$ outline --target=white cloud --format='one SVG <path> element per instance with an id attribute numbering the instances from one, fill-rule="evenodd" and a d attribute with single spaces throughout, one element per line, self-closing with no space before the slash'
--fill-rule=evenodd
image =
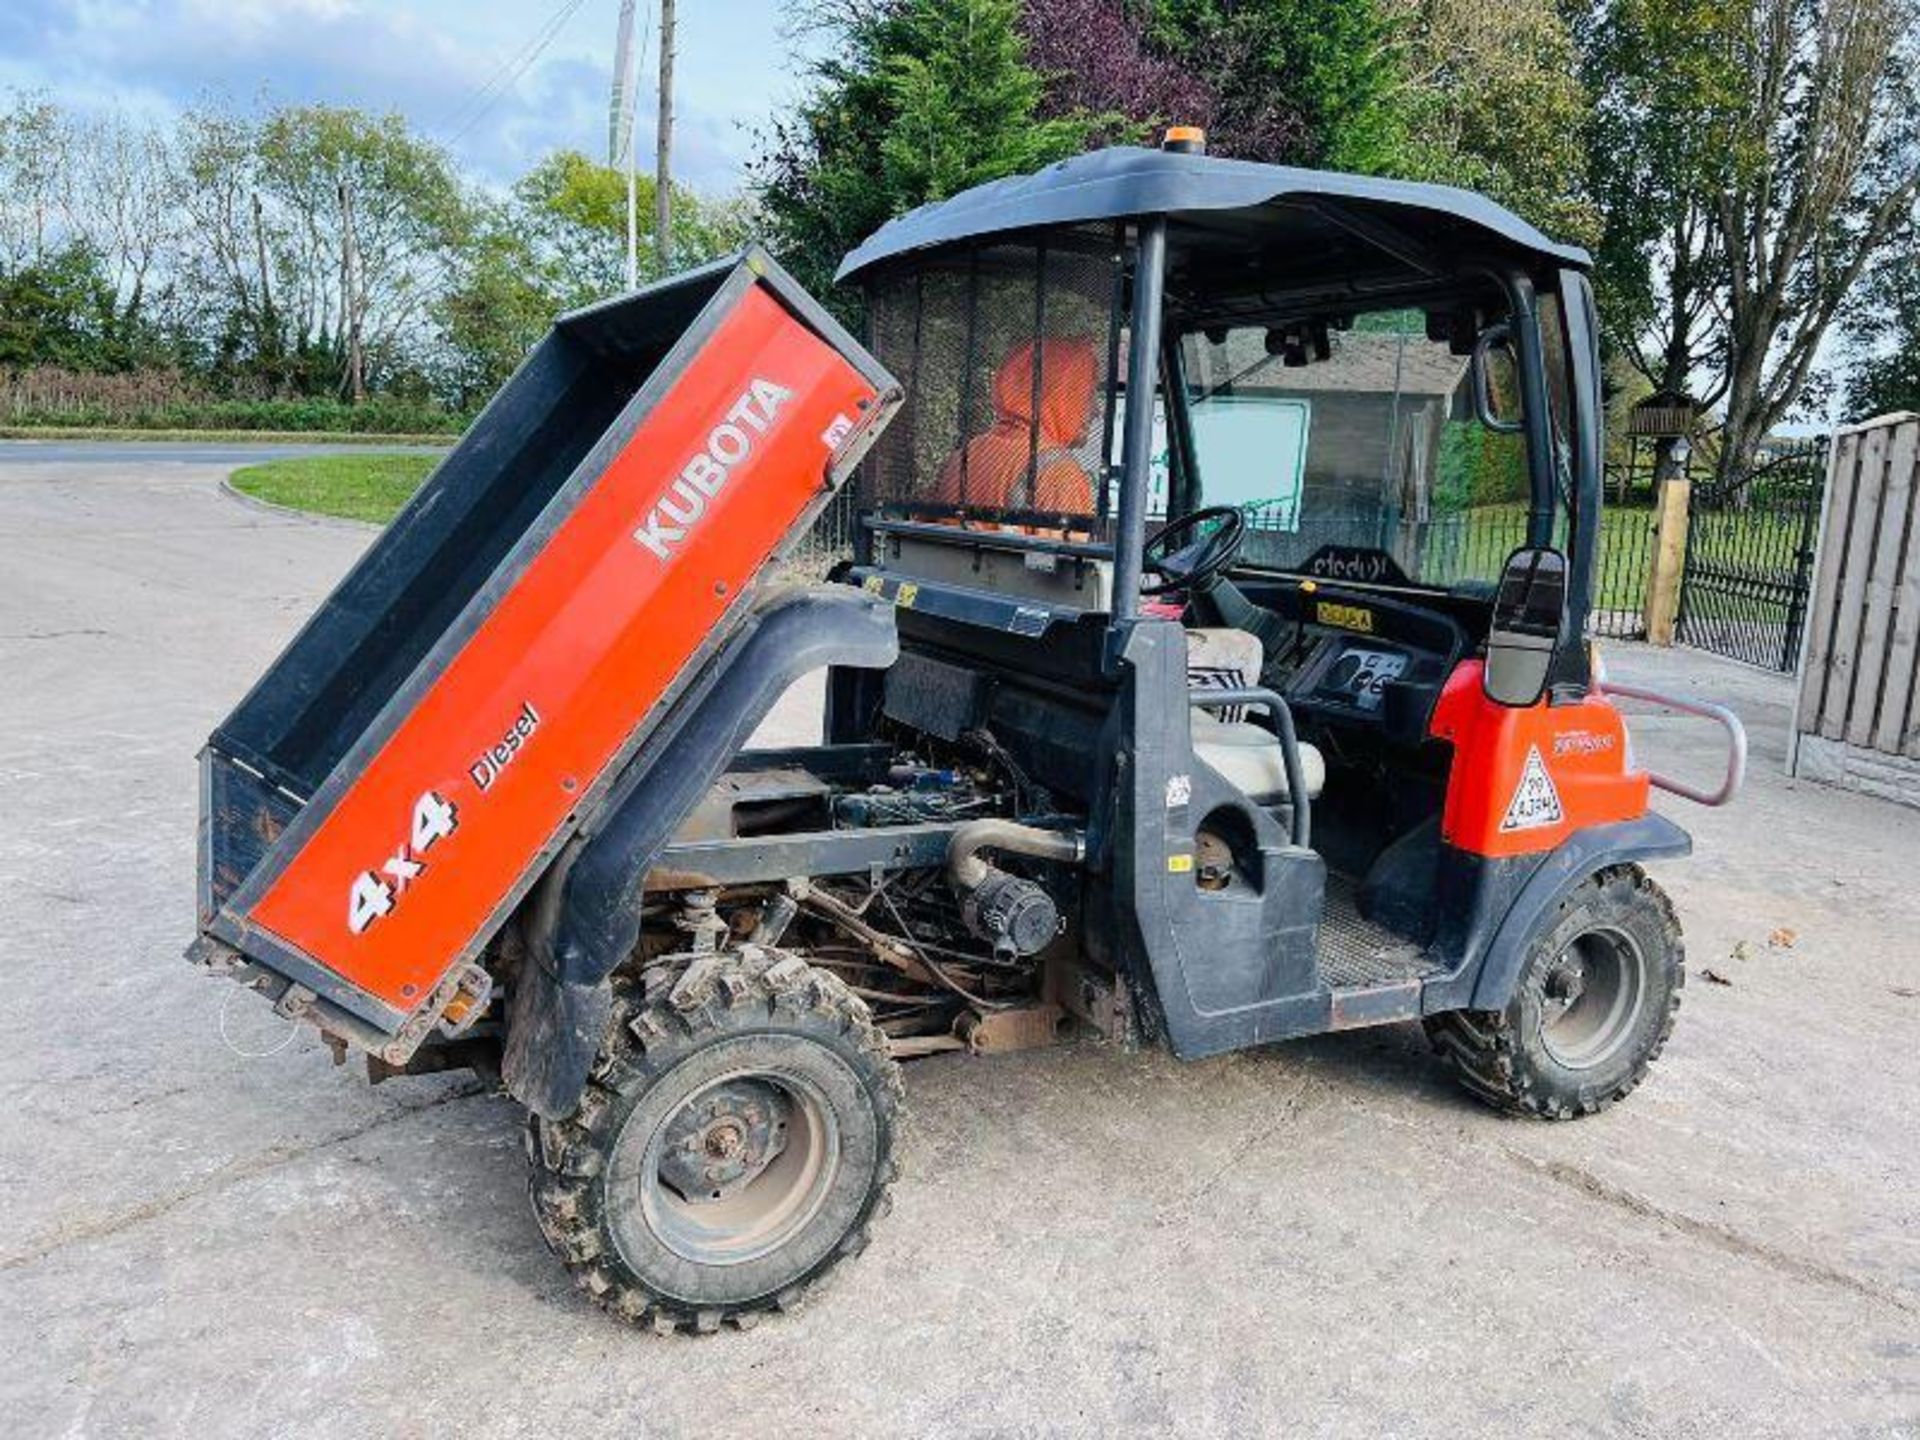
<path id="1" fill-rule="evenodd" d="M 502 183 L 551 149 L 566 146 L 597 156 L 604 148 L 616 0 L 589 0 L 561 27 L 546 50 L 512 85 L 499 86 L 500 73 L 556 13 L 557 0 L 538 5 L 484 6 L 450 0 L 7 0 L 0 7 L 0 85 L 43 90 L 80 109 L 119 104 L 158 111 L 212 98 L 230 103 L 331 103 L 402 112 L 419 132 L 448 145 L 483 178 Z M 776 0 L 699 0 L 682 8 L 676 89 L 676 172 L 683 181 L 710 191 L 741 185 L 755 129 L 766 122 L 776 92 L 790 91 L 790 47 L 780 38 Z M 650 73 L 642 80 L 639 153 L 644 164 L 653 146 L 654 103 Z"/>

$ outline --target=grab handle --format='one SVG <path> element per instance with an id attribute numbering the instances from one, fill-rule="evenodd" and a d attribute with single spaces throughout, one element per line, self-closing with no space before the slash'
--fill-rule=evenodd
<path id="1" fill-rule="evenodd" d="M 1707 807 L 1720 807 L 1731 801 L 1743 787 L 1749 744 L 1744 727 L 1736 715 L 1727 707 L 1710 702 L 1698 701 L 1641 687 L 1607 680 L 1598 687 L 1602 693 L 1643 701 L 1716 722 L 1727 732 L 1729 747 L 1728 765 L 1722 784 L 1713 791 L 1702 790 L 1677 779 L 1649 770 L 1649 782 L 1656 787 Z"/>
<path id="2" fill-rule="evenodd" d="M 1278 693 L 1266 687 L 1239 687 L 1219 689 L 1197 688 L 1190 692 L 1190 703 L 1196 707 L 1210 710 L 1232 707 L 1257 707 L 1266 709 L 1274 721 L 1282 749 L 1283 763 L 1288 783 L 1290 807 L 1290 840 L 1294 846 L 1306 848 L 1310 840 L 1310 805 L 1296 730 L 1290 706 Z"/>

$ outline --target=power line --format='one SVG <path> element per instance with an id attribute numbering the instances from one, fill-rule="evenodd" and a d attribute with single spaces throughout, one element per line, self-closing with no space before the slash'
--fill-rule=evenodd
<path id="1" fill-rule="evenodd" d="M 440 122 L 438 128 L 443 129 L 465 114 L 467 119 L 446 140 L 451 146 L 469 134 L 550 45 L 565 25 L 582 6 L 586 0 L 563 0 L 557 8 L 522 47 L 502 65 L 486 83 Z"/>
<path id="2" fill-rule="evenodd" d="M 434 127 L 440 130 L 447 129 L 466 116 L 468 126 L 496 100 L 506 85 L 522 71 L 529 56 L 536 55 L 571 11 L 573 0 L 561 0 L 554 12 L 545 19 L 530 38 L 502 62 L 481 86 L 470 94 Z"/>

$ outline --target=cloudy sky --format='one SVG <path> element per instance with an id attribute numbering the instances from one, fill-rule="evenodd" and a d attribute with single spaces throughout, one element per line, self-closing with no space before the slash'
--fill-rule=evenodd
<path id="1" fill-rule="evenodd" d="M 42 90 L 75 107 L 112 106 L 159 113 L 205 99 L 245 106 L 263 97 L 270 102 L 324 102 L 403 112 L 419 131 L 447 145 L 475 174 L 507 181 L 540 155 L 563 146 L 603 156 L 618 0 L 194 0 L 0 0 L 0 89 Z M 734 189 L 775 106 L 799 92 L 794 38 L 779 0 L 680 0 L 676 68 L 676 170 L 683 181 L 708 192 Z M 641 156 L 652 156 L 656 49 L 649 43 L 643 80 Z M 657 0 L 638 0 L 637 27 L 657 17 Z"/>

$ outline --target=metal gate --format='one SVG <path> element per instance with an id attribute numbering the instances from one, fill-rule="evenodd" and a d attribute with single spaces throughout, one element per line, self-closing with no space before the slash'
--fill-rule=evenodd
<path id="1" fill-rule="evenodd" d="M 1677 627 L 1679 642 L 1757 666 L 1793 672 L 1808 611 L 1819 512 L 1826 474 L 1827 440 L 1818 438 L 1769 443 L 1748 472 L 1729 481 L 1702 480 L 1692 489 Z"/>

